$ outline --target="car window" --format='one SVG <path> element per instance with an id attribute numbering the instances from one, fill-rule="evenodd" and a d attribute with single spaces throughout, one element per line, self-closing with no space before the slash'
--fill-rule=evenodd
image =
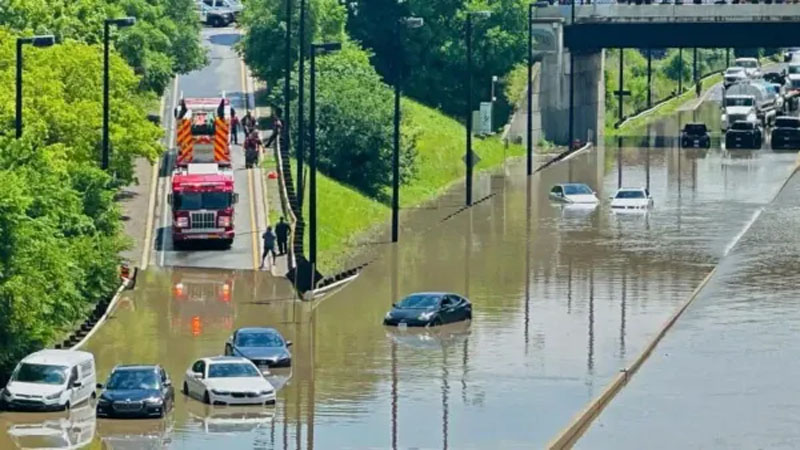
<path id="1" fill-rule="evenodd" d="M 67 370 L 67 366 L 61 366 L 38 364 L 22 363 L 12 376 L 12 380 L 16 381 L 30 383 L 40 383 L 58 385 L 62 385 L 66 378 Z"/>
<path id="2" fill-rule="evenodd" d="M 445 296 L 442 301 L 441 303 L 441 307 L 444 308 L 446 308 L 452 306 L 453 303 L 452 302 L 451 297 L 447 296 Z"/>
<path id="3" fill-rule="evenodd" d="M 70 386 L 77 381 L 78 381 L 78 370 L 77 366 L 74 366 L 71 371 L 70 376 L 68 383 L 69 387 Z"/>
<path id="4" fill-rule="evenodd" d="M 404 299 L 398 303 L 398 307 L 402 308 L 417 309 L 431 309 L 437 306 L 440 299 L 438 295 L 432 294 L 415 294 L 417 295 L 412 295 Z"/>
<path id="5" fill-rule="evenodd" d="M 214 7 L 213 6 L 213 0 L 205 0 L 202 2 L 208 6 Z"/>
<path id="6" fill-rule="evenodd" d="M 616 198 L 623 199 L 628 199 L 645 198 L 644 192 L 639 190 L 627 190 L 625 191 L 619 191 L 616 196 Z"/>
<path id="7" fill-rule="evenodd" d="M 580 184 L 572 184 L 564 186 L 565 194 L 570 195 L 588 195 L 593 193 L 587 186 Z"/>
<path id="8" fill-rule="evenodd" d="M 202 361 L 197 361 L 192 367 L 192 371 L 198 373 L 204 373 L 204 362 Z"/>
<path id="9" fill-rule="evenodd" d="M 235 345 L 238 347 L 279 347 L 283 346 L 283 341 L 276 333 L 256 332 L 246 333 L 238 334 L 235 341 Z"/>
<path id="10" fill-rule="evenodd" d="M 147 369 L 126 369 L 114 371 L 111 375 L 105 389 L 112 390 L 154 390 L 159 388 L 159 383 L 157 373 L 151 368 Z"/>
<path id="11" fill-rule="evenodd" d="M 208 378 L 225 378 L 248 377 L 260 377 L 261 375 L 259 371 L 251 364 L 247 363 L 216 363 L 209 365 Z"/>
<path id="12" fill-rule="evenodd" d="M 775 123 L 775 127 L 790 128 L 795 128 L 800 127 L 800 119 L 785 117 L 787 118 L 780 118 L 776 119 Z"/>
<path id="13" fill-rule="evenodd" d="M 561 195 L 562 191 L 562 189 L 560 186 L 556 186 L 552 188 L 551 193 L 555 194 L 556 195 Z"/>
<path id="14" fill-rule="evenodd" d="M 737 130 L 750 130 L 754 129 L 754 124 L 750 122 L 744 121 L 737 121 L 732 125 L 732 129 Z"/>

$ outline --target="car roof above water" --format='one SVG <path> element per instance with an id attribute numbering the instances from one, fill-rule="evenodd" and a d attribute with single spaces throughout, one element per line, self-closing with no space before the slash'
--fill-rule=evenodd
<path id="1" fill-rule="evenodd" d="M 53 365 L 66 366 L 74 365 L 89 360 L 94 360 L 93 354 L 88 352 L 72 350 L 46 349 L 29 354 L 20 362 L 34 364 Z"/>

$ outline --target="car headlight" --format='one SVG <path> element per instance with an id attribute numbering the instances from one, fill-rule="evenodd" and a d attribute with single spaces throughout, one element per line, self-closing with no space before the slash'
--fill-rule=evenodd
<path id="1" fill-rule="evenodd" d="M 98 398 L 98 405 L 107 405 L 111 403 L 111 400 L 105 397 L 102 396 Z"/>
<path id="2" fill-rule="evenodd" d="M 211 392 L 216 395 L 230 395 L 230 393 L 229 391 L 217 390 L 213 390 L 212 388 Z"/>
<path id="3" fill-rule="evenodd" d="M 58 392 L 53 394 L 52 394 L 45 397 L 45 399 L 50 400 L 55 400 L 60 398 L 62 394 L 62 392 Z"/>
<path id="4" fill-rule="evenodd" d="M 755 122 L 757 118 L 755 114 L 753 113 L 749 113 L 747 117 L 747 121 L 751 122 Z"/>
<path id="5" fill-rule="evenodd" d="M 163 399 L 159 397 L 151 397 L 146 399 L 145 398 L 145 403 L 149 404 L 150 405 L 159 405 L 163 404 Z"/>
<path id="6" fill-rule="evenodd" d="M 429 312 L 424 312 L 419 315 L 418 318 L 420 320 L 429 320 L 435 313 L 435 311 L 427 311 Z"/>
<path id="7" fill-rule="evenodd" d="M 388 311 L 385 316 L 386 319 L 388 319 L 392 318 L 392 311 Z"/>
<path id="8" fill-rule="evenodd" d="M 274 393 L 274 390 L 264 390 L 259 392 L 259 395 L 269 395 Z"/>
<path id="9" fill-rule="evenodd" d="M 184 228 L 189 226 L 189 218 L 187 217 L 177 217 L 175 221 L 175 226 L 178 228 Z"/>

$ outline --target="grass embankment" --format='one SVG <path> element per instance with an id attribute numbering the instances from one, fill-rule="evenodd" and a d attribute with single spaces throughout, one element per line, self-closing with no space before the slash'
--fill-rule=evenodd
<path id="1" fill-rule="evenodd" d="M 403 113 L 420 131 L 417 147 L 417 175 L 407 184 L 401 186 L 401 207 L 417 206 L 433 199 L 445 192 L 453 184 L 462 180 L 465 172 L 465 166 L 462 160 L 465 146 L 465 129 L 462 124 L 438 111 L 408 99 L 403 99 Z M 343 267 L 347 260 L 355 251 L 355 246 L 364 235 L 374 230 L 376 226 L 386 224 L 390 218 L 390 205 L 378 201 L 318 173 L 317 183 L 318 221 L 318 261 L 323 272 L 329 274 Z M 508 150 L 498 136 L 484 139 L 473 138 L 473 149 L 481 160 L 476 166 L 476 172 L 497 167 L 508 157 L 524 155 L 524 147 L 510 144 Z M 304 201 L 304 216 L 308 222 L 308 202 Z M 308 238 L 304 242 L 308 250 Z"/>
<path id="2" fill-rule="evenodd" d="M 657 120 L 672 114 L 679 108 L 696 96 L 694 85 L 690 85 L 685 92 L 657 106 L 647 113 L 626 122 L 618 128 L 608 125 L 605 131 L 607 136 L 630 135 L 642 130 L 649 124 Z M 702 80 L 702 95 L 722 81 L 722 75 L 717 73 Z"/>

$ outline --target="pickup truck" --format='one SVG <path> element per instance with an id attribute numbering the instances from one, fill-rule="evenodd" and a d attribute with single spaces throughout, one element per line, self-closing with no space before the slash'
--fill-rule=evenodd
<path id="1" fill-rule="evenodd" d="M 772 131 L 770 140 L 772 149 L 800 149 L 800 118 L 791 116 L 783 116 L 776 118 L 775 125 Z"/>
<path id="2" fill-rule="evenodd" d="M 744 148 L 751 149 L 760 149 L 762 142 L 762 132 L 760 126 L 754 122 L 742 120 L 733 123 L 729 129 L 725 132 L 725 143 L 726 149 Z"/>
<path id="3" fill-rule="evenodd" d="M 680 141 L 682 148 L 692 148 L 696 147 L 705 148 L 710 148 L 710 137 L 706 125 L 702 123 L 687 123 L 681 132 Z"/>

